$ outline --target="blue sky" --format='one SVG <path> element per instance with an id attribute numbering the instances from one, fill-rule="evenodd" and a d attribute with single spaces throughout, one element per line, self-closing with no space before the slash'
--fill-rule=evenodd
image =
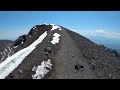
<path id="1" fill-rule="evenodd" d="M 28 33 L 31 28 L 35 25 L 38 24 L 47 23 L 51 23 L 60 25 L 77 32 L 95 41 L 96 40 L 100 39 L 104 40 L 105 39 L 109 40 L 120 41 L 120 11 L 0 11 L 0 39 L 7 39 L 14 40 L 20 35 L 22 35 Z"/>
<path id="2" fill-rule="evenodd" d="M 99 29 L 103 28 L 108 29 L 112 31 L 114 29 L 115 31 L 119 30 L 120 26 L 120 11 L 0 11 L 0 28 L 2 29 L 15 28 L 13 29 L 19 28 L 23 28 L 28 27 L 26 28 L 31 28 L 31 25 L 40 24 L 45 22 L 50 23 L 54 23 L 66 26 L 67 27 L 78 29 Z"/>

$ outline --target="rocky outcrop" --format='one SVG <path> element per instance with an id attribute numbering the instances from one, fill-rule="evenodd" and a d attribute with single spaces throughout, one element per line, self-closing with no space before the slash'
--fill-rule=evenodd
<path id="1" fill-rule="evenodd" d="M 0 40 L 0 63 L 4 61 L 5 59 L 13 54 L 14 54 L 14 50 L 12 48 L 13 43 L 14 45 L 14 41 L 8 40 Z"/>
<path id="2" fill-rule="evenodd" d="M 25 42 L 26 41 L 28 36 L 27 35 L 23 35 L 19 37 L 15 42 L 13 46 L 17 46 Z"/>

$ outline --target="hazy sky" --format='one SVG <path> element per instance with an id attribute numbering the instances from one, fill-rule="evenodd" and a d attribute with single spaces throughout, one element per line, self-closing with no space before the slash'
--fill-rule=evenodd
<path id="1" fill-rule="evenodd" d="M 38 24 L 47 23 L 51 23 L 60 25 L 72 30 L 73 30 L 80 33 L 81 34 L 87 37 L 96 39 L 102 37 L 100 38 L 105 38 L 111 40 L 119 40 L 120 42 L 120 11 L 0 11 L 0 39 L 7 39 L 14 40 L 20 35 L 22 35 L 28 33 L 31 28 L 35 25 Z"/>

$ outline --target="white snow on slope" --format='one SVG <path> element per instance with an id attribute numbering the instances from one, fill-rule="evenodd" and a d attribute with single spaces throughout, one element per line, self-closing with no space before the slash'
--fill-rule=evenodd
<path id="1" fill-rule="evenodd" d="M 52 41 L 50 42 L 53 44 L 59 43 L 60 38 L 59 38 L 61 35 L 57 33 L 54 33 L 53 36 L 54 36 Z"/>
<path id="2" fill-rule="evenodd" d="M 19 45 L 15 46 L 12 48 L 17 48 Z"/>
<path id="3" fill-rule="evenodd" d="M 56 29 L 61 30 L 61 29 L 58 25 L 52 24 L 50 24 L 52 27 L 51 31 Z"/>
<path id="4" fill-rule="evenodd" d="M 7 46 L 8 50 L 7 55 L 7 57 L 9 57 L 12 50 L 13 49 Z"/>
<path id="5" fill-rule="evenodd" d="M 5 52 L 8 53 L 7 49 L 5 47 Z"/>
<path id="6" fill-rule="evenodd" d="M 3 51 L 4 55 L 6 55 L 5 51 Z"/>
<path id="7" fill-rule="evenodd" d="M 10 52 L 11 49 L 8 45 L 7 47 Z"/>
<path id="8" fill-rule="evenodd" d="M 3 54 L 2 57 L 0 61 L 3 61 L 5 57 Z"/>
<path id="9" fill-rule="evenodd" d="M 50 25 L 51 24 L 45 23 L 42 24 L 46 25 Z"/>
<path id="10" fill-rule="evenodd" d="M 36 26 L 34 26 L 33 29 L 36 29 Z"/>
<path id="11" fill-rule="evenodd" d="M 51 24 L 43 23 L 45 25 L 51 25 L 52 27 L 51 31 L 56 29 L 61 30 L 61 27 L 55 24 Z"/>
<path id="12" fill-rule="evenodd" d="M 34 75 L 32 75 L 32 77 L 33 79 L 41 79 L 44 78 L 44 77 L 50 70 L 52 66 L 51 62 L 50 61 L 52 61 L 49 58 L 48 61 L 43 61 L 41 64 L 42 64 L 36 67 L 35 66 L 32 68 L 32 71 L 35 71 L 35 74 Z M 47 69 L 47 68 L 49 68 Z M 48 70 L 49 69 L 49 70 Z"/>
<path id="13" fill-rule="evenodd" d="M 7 46 L 4 51 L 0 53 L 2 56 L 1 60 L 0 58 L 0 64 L 5 58 L 9 57 L 12 50 L 12 48 L 11 48 L 8 46 Z"/>
<path id="14" fill-rule="evenodd" d="M 47 31 L 45 32 L 34 42 L 29 46 L 19 51 L 10 57 L 9 57 L 4 61 L 0 64 L 0 79 L 3 79 L 11 73 L 14 69 L 18 67 L 18 65 L 22 62 L 24 58 L 30 54 L 36 47 L 37 45 L 43 41 L 43 40 L 47 35 Z"/>

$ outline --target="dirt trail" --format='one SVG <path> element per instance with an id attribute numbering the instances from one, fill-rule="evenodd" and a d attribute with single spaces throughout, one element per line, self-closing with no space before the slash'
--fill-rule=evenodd
<path id="1" fill-rule="evenodd" d="M 62 45 L 60 49 L 56 55 L 54 59 L 55 59 L 55 68 L 56 70 L 54 74 L 56 74 L 56 78 L 59 79 L 89 79 L 96 78 L 94 74 L 91 71 L 88 65 L 85 63 L 83 58 L 82 57 L 81 53 L 73 42 L 70 38 L 70 37 L 67 32 L 66 32 L 64 28 L 62 28 L 62 30 L 61 34 L 62 32 L 61 36 L 62 34 L 61 41 L 61 45 Z M 77 63 L 82 66 L 83 71 L 81 70 L 79 70 L 75 69 L 75 65 L 77 65 Z"/>

